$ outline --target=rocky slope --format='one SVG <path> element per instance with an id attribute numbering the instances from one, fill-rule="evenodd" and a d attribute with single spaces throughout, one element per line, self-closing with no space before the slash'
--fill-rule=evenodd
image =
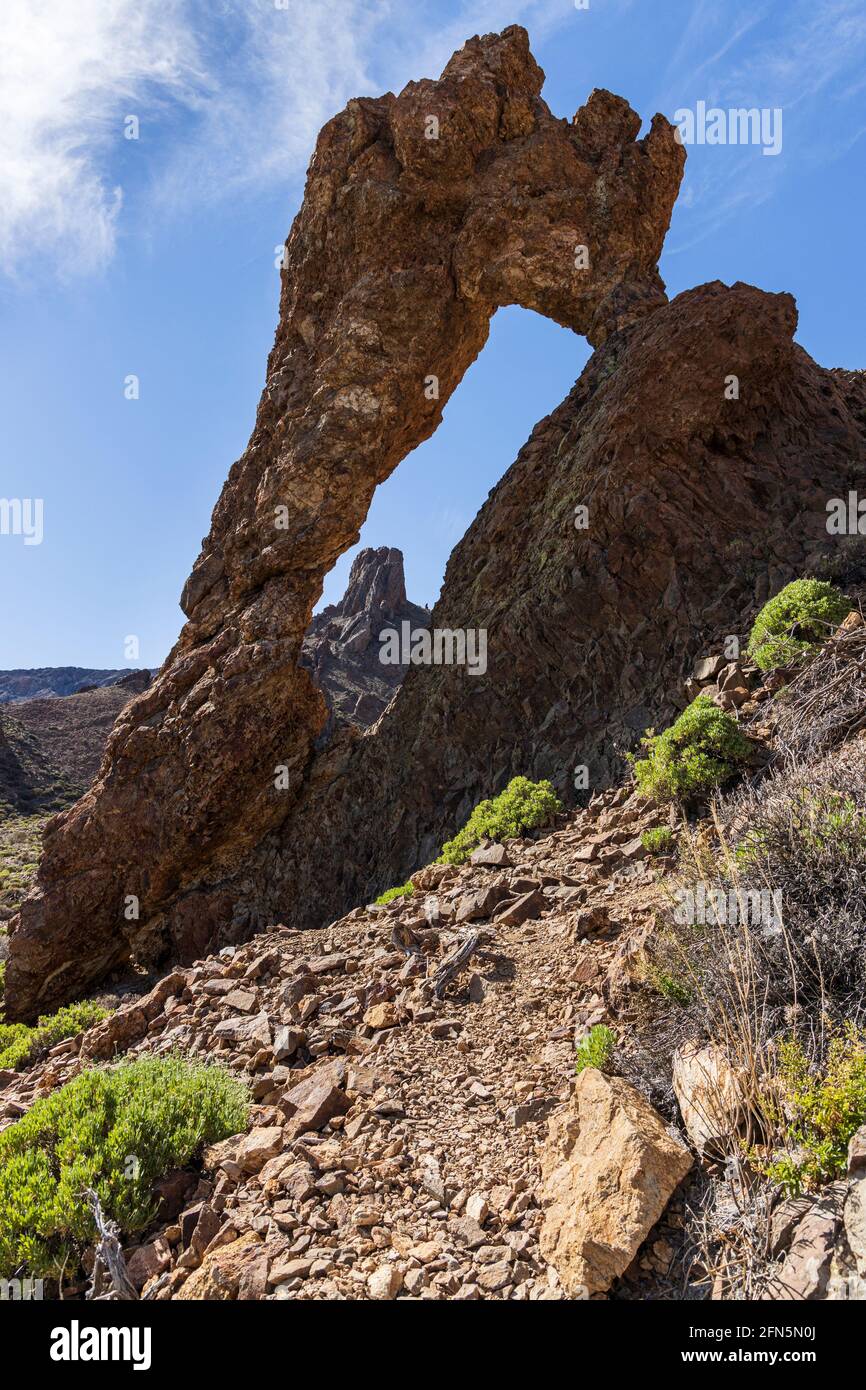
<path id="1" fill-rule="evenodd" d="M 328 606 L 314 616 L 303 642 L 301 661 L 325 696 L 329 717 L 319 741 L 326 742 L 336 727 L 351 725 L 365 730 L 375 723 L 397 691 L 409 666 L 405 663 L 383 664 L 380 635 L 384 629 L 401 629 L 401 623 L 408 622 L 412 630 L 430 627 L 430 611 L 407 601 L 402 554 L 397 548 L 362 549 L 353 562 L 346 592 L 338 604 Z"/>
<path id="2" fill-rule="evenodd" d="M 164 1300 L 422 1300 L 701 1299 L 748 1295 L 769 1299 L 862 1299 L 866 1284 L 866 1127 L 850 1140 L 848 1171 L 818 1192 L 787 1200 L 753 1171 L 746 1182 L 739 1132 L 745 1090 L 718 1042 L 700 1036 L 683 1002 L 672 1004 L 653 981 L 653 953 L 677 886 L 690 874 L 687 846 L 718 830 L 717 817 L 687 823 L 679 813 L 640 799 L 628 784 L 604 792 L 529 836 L 480 846 L 464 866 L 430 864 L 413 875 L 414 892 L 383 906 L 360 906 L 319 932 L 276 926 L 242 946 L 230 945 L 152 980 L 126 978 L 100 999 L 115 1011 L 22 1072 L 0 1072 L 0 1128 L 13 1123 L 38 1099 L 93 1064 L 169 1052 L 221 1063 L 247 1082 L 255 1101 L 250 1128 L 207 1149 L 200 1164 L 164 1176 L 156 1220 L 125 1252 L 129 1277 L 142 1298 Z M 790 754 L 792 732 L 803 748 L 810 786 L 832 738 L 833 786 L 864 798 L 866 774 L 862 683 L 863 619 L 855 613 L 826 650 L 824 662 L 775 702 L 780 683 L 712 649 L 684 683 L 732 711 L 770 758 Z M 613 1076 L 591 1066 L 575 1077 L 575 1045 L 601 1022 L 616 1031 Z M 682 858 L 648 856 L 641 833 L 664 824 L 679 843 Z M 687 1019 L 685 1041 L 670 1047 L 670 1010 Z M 65 1288 L 66 1297 L 83 1296 L 84 1283 Z"/>
<path id="3" fill-rule="evenodd" d="M 416 894 L 385 907 L 360 908 L 319 934 L 278 928 L 162 977 L 148 995 L 120 996 L 120 1010 L 24 1074 L 0 1074 L 0 1123 L 12 1122 L 38 1097 L 97 1060 L 172 1051 L 223 1062 L 250 1081 L 257 1101 L 253 1129 L 208 1151 L 202 1176 L 178 1175 L 166 1186 L 175 1203 L 136 1249 L 127 1251 L 131 1275 L 147 1296 L 162 1298 L 356 1298 L 556 1299 L 571 1295 L 543 1251 L 556 1244 L 554 1226 L 545 1227 L 541 1174 L 548 1120 L 570 1095 L 574 1037 L 609 1014 L 609 982 L 622 978 L 631 949 L 646 930 L 659 895 L 636 834 L 658 816 L 618 790 L 536 837 L 483 851 L 464 868 L 430 867 L 418 876 Z M 622 1296 L 675 1286 L 682 1273 L 671 1261 L 680 1239 L 682 1204 L 677 1200 L 656 1229 L 662 1207 L 625 1221 L 609 1213 L 621 1253 Z M 478 933 L 478 950 L 469 967 L 436 997 L 437 970 L 468 932 Z M 675 1166 L 667 1174 L 671 1193 L 692 1163 L 680 1139 L 674 1139 Z M 652 1136 L 631 1141 L 648 1158 Z M 615 1148 L 597 1155 L 599 1164 L 616 1158 Z"/>
<path id="4" fill-rule="evenodd" d="M 150 683 L 150 673 L 146 670 L 120 673 L 119 678 L 68 695 L 58 691 L 42 698 L 12 698 L 0 708 L 0 813 L 12 811 L 27 815 L 59 811 L 69 806 L 87 790 L 99 771 L 107 738 L 121 710 Z M 51 668 L 60 672 L 77 668 Z M 61 687 L 66 681 L 59 678 L 55 683 Z"/>
<path id="5" fill-rule="evenodd" d="M 491 314 L 511 302 L 542 312 L 600 346 L 665 302 L 656 265 L 686 157 L 671 125 L 660 115 L 639 141 L 640 119 L 621 98 L 596 90 L 570 123 L 553 117 L 540 95 L 543 79 L 522 28 L 469 41 L 437 80 L 409 84 L 400 95 L 354 101 L 322 130 L 310 168 L 304 201 L 287 243 L 279 326 L 250 447 L 233 468 L 181 601 L 189 621 L 151 689 L 127 710 L 111 735 L 103 774 L 85 799 L 48 829 L 38 895 L 27 902 L 14 937 L 7 978 L 8 1008 L 22 1016 L 74 992 L 136 951 L 143 955 L 186 953 L 233 921 L 238 932 L 262 918 L 264 879 L 255 857 L 265 838 L 317 782 L 312 748 L 327 718 L 324 703 L 298 659 L 324 575 L 357 535 L 375 489 L 405 455 L 435 429 L 451 393 L 486 340 Z M 133 894 L 143 909 L 133 943 L 123 928 L 122 903 Z M 346 896 L 351 884 L 337 873 L 335 897 Z M 391 847 L 383 863 L 368 865 L 371 876 L 385 874 Z M 456 768 L 467 792 L 475 773 Z M 437 808 L 445 788 L 424 791 Z M 375 820 L 386 804 L 378 799 L 369 814 Z"/>

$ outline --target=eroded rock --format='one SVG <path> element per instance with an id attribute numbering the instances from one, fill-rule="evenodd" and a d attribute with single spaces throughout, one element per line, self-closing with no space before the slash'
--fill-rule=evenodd
<path id="1" fill-rule="evenodd" d="M 287 816 L 309 778 L 309 753 L 326 720 L 324 701 L 298 657 L 325 574 L 356 537 L 376 487 L 437 426 L 450 395 L 486 340 L 491 315 L 500 304 L 530 307 L 600 344 L 665 302 L 657 263 L 686 156 L 662 115 L 639 141 L 640 118 L 620 97 L 596 90 L 570 123 L 553 117 L 540 95 L 543 78 L 522 28 L 469 40 L 436 81 L 411 82 L 398 96 L 354 100 L 323 128 L 310 167 L 304 201 L 288 239 L 277 335 L 250 445 L 231 473 L 181 600 L 188 621 L 153 685 L 125 708 L 110 737 L 100 775 L 85 797 L 48 827 L 38 889 L 25 903 L 15 929 L 6 983 L 7 1013 L 20 1018 L 53 1007 L 135 955 L 149 961 L 169 953 L 192 959 L 214 941 L 243 937 L 261 909 L 241 906 L 227 879 Z M 130 895 L 141 905 L 134 921 L 123 912 Z M 427 139 L 431 111 L 439 122 L 439 139 Z"/>
<path id="2" fill-rule="evenodd" d="M 606 1291 L 631 1262 L 645 1237 L 663 1212 L 673 1192 L 692 1166 L 692 1157 L 682 1143 L 672 1137 L 651 1105 L 627 1082 L 589 1067 L 579 1075 L 571 1103 L 551 1123 L 542 1168 L 545 1214 L 540 1243 L 541 1253 L 555 1268 L 569 1296 L 579 1298 Z"/>

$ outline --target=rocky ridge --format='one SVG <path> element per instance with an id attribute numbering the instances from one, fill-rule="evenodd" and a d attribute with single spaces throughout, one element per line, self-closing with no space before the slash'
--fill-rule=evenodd
<path id="1" fill-rule="evenodd" d="M 127 681 L 130 676 L 139 677 L 141 673 L 124 669 L 100 669 L 69 667 L 50 667 L 46 668 L 14 669 L 0 671 L 0 704 L 35 699 L 44 699 L 76 694 L 84 690 L 113 686 Z"/>

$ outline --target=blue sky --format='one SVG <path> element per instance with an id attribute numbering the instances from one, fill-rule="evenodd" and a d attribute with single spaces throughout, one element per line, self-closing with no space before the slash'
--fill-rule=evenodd
<path id="1" fill-rule="evenodd" d="M 755 146 L 693 146 L 661 265 L 670 295 L 712 278 L 793 292 L 800 309 L 799 341 L 823 364 L 863 368 L 866 121 L 866 10 L 860 0 L 595 0 L 582 10 L 569 0 L 182 0 L 3 0 L 0 27 L 0 497 L 44 498 L 44 540 L 28 547 L 20 535 L 0 535 L 0 581 L 4 598 L 0 667 L 159 665 L 183 621 L 177 602 L 228 469 L 247 444 L 275 326 L 279 284 L 274 260 L 302 196 L 304 174 L 318 128 L 352 96 L 400 89 L 409 79 L 437 75 L 453 50 L 472 34 L 523 22 L 547 79 L 544 95 L 554 113 L 569 118 L 596 85 L 624 94 L 644 118 L 706 104 L 783 109 L 783 143 L 776 157 Z M 496 315 L 489 344 L 447 407 L 442 427 L 378 490 L 361 541 L 403 548 L 411 598 L 433 603 L 450 551 L 539 418 L 564 397 L 588 355 L 583 340 L 527 312 L 511 308 Z M 352 553 L 328 577 L 323 602 L 340 597 Z M 139 400 L 124 399 L 124 380 L 139 377 Z M 125 661 L 127 636 L 139 637 L 139 660 Z M 123 138 L 129 115 L 139 118 L 139 139 Z"/>

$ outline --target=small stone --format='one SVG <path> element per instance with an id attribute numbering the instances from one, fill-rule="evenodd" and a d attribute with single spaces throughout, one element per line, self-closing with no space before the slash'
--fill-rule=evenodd
<path id="1" fill-rule="evenodd" d="M 256 995 L 252 992 L 240 990 L 235 990 L 225 995 L 223 1001 L 225 1005 L 244 1013 L 250 1013 L 256 1005 Z"/>
<path id="2" fill-rule="evenodd" d="M 297 1050 L 306 1040 L 307 1036 L 304 1031 L 285 1026 L 278 1029 L 274 1040 L 273 1055 L 277 1062 L 294 1055 Z"/>
<path id="3" fill-rule="evenodd" d="M 398 1013 L 394 1004 L 389 1001 L 371 1006 L 364 1015 L 364 1022 L 366 1026 L 374 1030 L 390 1029 L 398 1025 L 400 1021 Z"/>
<path id="4" fill-rule="evenodd" d="M 493 842 L 479 847 L 470 855 L 470 863 L 490 867 L 507 868 L 512 866 L 505 847 L 502 843 Z"/>
<path id="5" fill-rule="evenodd" d="M 370 1275 L 367 1281 L 367 1286 L 370 1297 L 375 1300 L 382 1301 L 393 1300 L 401 1289 L 402 1283 L 402 1276 L 399 1270 L 393 1265 L 382 1265 Z"/>
<path id="6" fill-rule="evenodd" d="M 487 1200 L 481 1193 L 473 1193 L 467 1200 L 465 1207 L 465 1214 L 471 1221 L 476 1222 L 479 1226 L 483 1226 L 489 1214 L 489 1205 Z"/>
<path id="7" fill-rule="evenodd" d="M 273 1127 L 257 1127 L 251 1130 L 240 1143 L 235 1159 L 246 1172 L 258 1172 L 267 1161 L 283 1150 L 283 1131 L 282 1127 Z"/>
<path id="8" fill-rule="evenodd" d="M 519 897 L 495 916 L 498 924 L 510 927 L 522 925 L 526 921 L 538 918 L 546 905 L 546 900 L 540 889 L 534 889 Z"/>

